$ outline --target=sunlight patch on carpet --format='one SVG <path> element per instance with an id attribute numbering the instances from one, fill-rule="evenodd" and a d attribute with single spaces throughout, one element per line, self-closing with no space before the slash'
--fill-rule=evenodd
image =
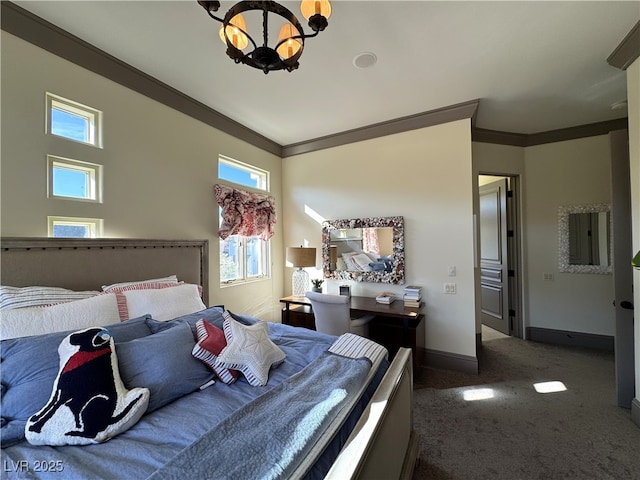
<path id="1" fill-rule="evenodd" d="M 551 381 L 545 382 L 537 383 L 533 385 L 537 393 L 551 393 L 563 391 L 567 390 L 566 386 L 560 381 Z"/>
<path id="2" fill-rule="evenodd" d="M 494 390 L 490 388 L 481 388 L 479 389 L 471 389 L 463 391 L 463 397 L 465 401 L 471 401 L 484 400 L 489 399 L 494 397 Z"/>

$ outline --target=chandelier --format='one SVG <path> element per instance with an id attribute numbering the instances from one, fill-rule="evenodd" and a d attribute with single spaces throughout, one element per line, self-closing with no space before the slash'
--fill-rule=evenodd
<path id="1" fill-rule="evenodd" d="M 261 70 L 266 74 L 274 70 L 286 70 L 290 72 L 298 68 L 299 64 L 298 60 L 303 52 L 305 39 L 315 37 L 328 26 L 328 19 L 331 13 L 331 6 L 329 0 L 302 0 L 300 9 L 313 33 L 307 35 L 296 17 L 290 10 L 274 1 L 241 1 L 232 6 L 223 18 L 218 17 L 214 14 L 220 9 L 220 1 L 197 1 L 205 9 L 210 17 L 222 24 L 219 33 L 220 38 L 227 47 L 227 55 L 237 63 L 241 63 Z M 257 12 L 262 14 L 262 39 L 256 42 L 249 33 L 243 13 Z M 269 17 L 270 13 L 285 20 L 280 29 L 277 41 L 273 46 L 269 46 Z"/>

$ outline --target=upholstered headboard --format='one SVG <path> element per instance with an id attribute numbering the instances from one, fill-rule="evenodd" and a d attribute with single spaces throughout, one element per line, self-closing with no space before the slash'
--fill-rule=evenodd
<path id="1" fill-rule="evenodd" d="M 203 302 L 208 305 L 209 288 L 208 281 L 208 240 L 104 239 L 30 238 L 1 238 L 0 243 L 0 284 L 14 286 L 56 286 L 77 290 L 98 290 L 105 284 L 162 277 L 174 274 L 183 282 L 203 285 Z"/>

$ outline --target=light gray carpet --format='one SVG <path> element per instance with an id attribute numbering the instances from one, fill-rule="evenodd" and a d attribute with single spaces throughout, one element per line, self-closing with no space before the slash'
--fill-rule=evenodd
<path id="1" fill-rule="evenodd" d="M 420 457 L 413 479 L 455 480 L 478 479 L 593 479 L 640 480 L 640 428 L 631 421 L 630 411 L 616 407 L 614 361 L 612 353 L 541 344 L 504 336 L 490 329 L 483 329 L 483 347 L 479 357 L 481 371 L 479 376 L 424 367 L 416 376 L 414 396 L 414 425 L 420 437 Z M 533 383 L 559 381 L 566 385 L 567 391 L 542 394 L 535 391 Z M 494 397 L 483 400 L 467 401 L 462 397 L 467 390 L 488 389 Z"/>

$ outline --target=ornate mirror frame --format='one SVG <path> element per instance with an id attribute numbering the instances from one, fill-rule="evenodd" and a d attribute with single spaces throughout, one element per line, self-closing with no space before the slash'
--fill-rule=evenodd
<path id="1" fill-rule="evenodd" d="M 559 239 L 559 271 L 564 273 L 603 274 L 612 274 L 612 256 L 613 252 L 610 237 L 608 246 L 609 256 L 609 265 L 580 265 L 570 264 L 569 219 L 569 214 L 593 213 L 610 212 L 611 208 L 610 204 L 593 204 L 570 206 L 559 206 L 558 211 Z M 612 232 L 612 216 L 609 214 L 609 232 Z"/>
<path id="2" fill-rule="evenodd" d="M 404 284 L 405 280 L 404 226 L 404 220 L 402 216 L 388 217 L 358 218 L 333 220 L 328 220 L 322 223 L 322 253 L 324 278 L 341 280 L 354 280 L 360 282 L 370 282 L 394 284 Z M 374 228 L 391 227 L 393 238 L 392 272 L 369 271 L 365 272 L 359 271 L 331 270 L 330 256 L 331 230 L 338 229 Z"/>

